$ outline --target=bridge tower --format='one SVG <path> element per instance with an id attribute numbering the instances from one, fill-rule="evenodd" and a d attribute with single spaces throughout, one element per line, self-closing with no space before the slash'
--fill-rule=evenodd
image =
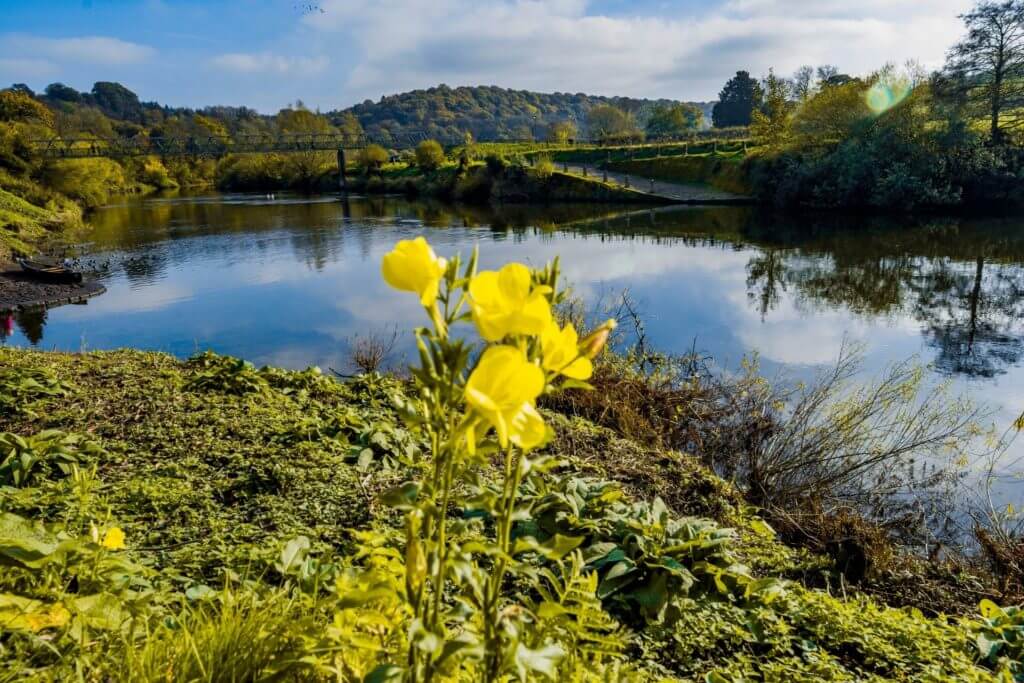
<path id="1" fill-rule="evenodd" d="M 345 151 L 343 147 L 339 147 L 337 151 L 337 159 L 339 175 L 339 190 L 347 193 L 346 162 Z"/>

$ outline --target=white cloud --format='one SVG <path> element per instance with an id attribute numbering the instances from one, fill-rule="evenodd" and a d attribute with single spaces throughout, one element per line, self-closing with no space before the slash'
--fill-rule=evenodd
<path id="1" fill-rule="evenodd" d="M 20 80 L 36 78 L 44 78 L 52 75 L 58 71 L 58 66 L 48 60 L 28 58 L 0 58 L 0 74 L 10 74 L 5 80 Z"/>
<path id="2" fill-rule="evenodd" d="M 329 61 L 326 57 L 295 57 L 278 55 L 270 53 L 229 53 L 216 56 L 210 60 L 214 66 L 230 71 L 242 73 L 269 73 L 281 75 L 290 74 L 310 75 L 322 72 L 327 68 Z"/>
<path id="3" fill-rule="evenodd" d="M 13 34 L 7 34 L 2 39 L 5 52 L 17 54 L 31 54 L 36 58 L 42 58 L 65 63 L 79 63 L 112 66 L 139 64 L 147 61 L 156 55 L 156 50 L 149 46 L 104 36 L 89 36 L 57 39 Z"/>
<path id="4" fill-rule="evenodd" d="M 344 50 L 351 66 L 348 84 L 356 99 L 436 84 L 493 84 L 522 88 L 713 100 L 725 79 L 741 67 L 761 75 L 771 66 L 786 74 L 802 64 L 835 63 L 845 72 L 865 73 L 889 61 L 917 59 L 930 68 L 941 64 L 945 51 L 962 32 L 957 14 L 968 8 L 971 0 L 869 0 L 854 4 L 833 0 L 735 0 L 701 12 L 683 11 L 661 15 L 605 16 L 590 13 L 582 0 L 435 0 L 325 0 L 323 13 L 310 14 L 302 22 L 323 37 L 328 49 Z M 341 32 L 346 40 L 330 40 Z"/>

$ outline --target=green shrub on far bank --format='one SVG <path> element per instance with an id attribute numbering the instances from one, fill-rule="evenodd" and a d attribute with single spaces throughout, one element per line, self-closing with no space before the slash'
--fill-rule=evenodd
<path id="1" fill-rule="evenodd" d="M 445 161 L 446 157 L 443 148 L 436 140 L 425 140 L 418 145 L 415 151 L 415 157 L 416 165 L 425 171 L 433 171 L 440 167 Z"/>
<path id="2" fill-rule="evenodd" d="M 124 168 L 114 160 L 103 158 L 56 160 L 45 166 L 42 173 L 43 180 L 47 186 L 78 201 L 88 208 L 94 208 L 106 203 L 111 193 L 128 191 L 131 186 L 125 175 Z"/>

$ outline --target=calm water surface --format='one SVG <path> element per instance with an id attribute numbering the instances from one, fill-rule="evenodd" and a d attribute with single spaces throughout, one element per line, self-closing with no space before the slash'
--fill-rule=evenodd
<path id="1" fill-rule="evenodd" d="M 514 259 L 538 265 L 560 253 L 568 280 L 588 302 L 610 301 L 627 288 L 645 316 L 649 343 L 667 351 L 704 350 L 728 368 L 752 351 L 759 352 L 765 372 L 804 377 L 836 358 L 845 339 L 866 345 L 868 372 L 913 355 L 932 365 L 934 378 L 953 378 L 956 385 L 997 408 L 994 418 L 1007 426 L 1024 407 L 1024 219 L 943 219 L 901 220 L 779 217 L 741 208 L 685 208 L 651 211 L 603 206 L 535 207 L 497 211 L 391 199 L 353 199 L 213 195 L 188 197 L 127 199 L 96 212 L 84 254 L 102 267 L 107 293 L 81 306 L 67 306 L 17 317 L 14 331 L 2 343 L 72 350 L 136 347 L 187 356 L 207 348 L 263 364 L 344 369 L 353 334 L 401 332 L 397 356 L 410 349 L 408 328 L 423 321 L 414 298 L 387 289 L 379 275 L 379 259 L 399 239 L 425 234 L 441 255 L 480 246 L 484 268 Z"/>

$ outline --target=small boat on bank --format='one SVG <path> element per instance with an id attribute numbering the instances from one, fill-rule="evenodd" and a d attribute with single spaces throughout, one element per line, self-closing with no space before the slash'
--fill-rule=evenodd
<path id="1" fill-rule="evenodd" d="M 35 261 L 22 258 L 18 262 L 23 271 L 34 278 L 51 282 L 60 283 L 69 283 L 76 284 L 82 282 L 82 274 L 73 270 L 62 264 L 56 263 L 48 263 L 40 261 Z"/>

